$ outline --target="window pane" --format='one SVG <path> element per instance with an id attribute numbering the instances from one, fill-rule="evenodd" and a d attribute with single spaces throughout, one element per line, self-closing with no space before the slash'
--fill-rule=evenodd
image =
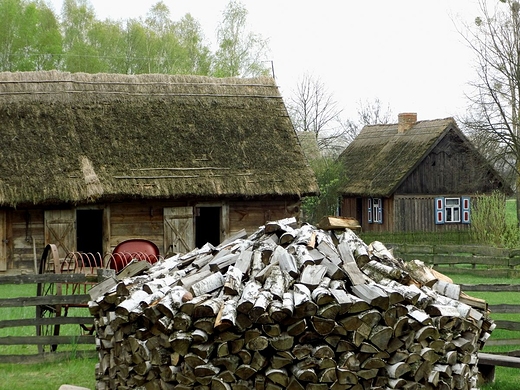
<path id="1" fill-rule="evenodd" d="M 457 198 L 447 198 L 446 201 L 446 206 L 458 206 L 460 200 Z"/>
<path id="2" fill-rule="evenodd" d="M 456 208 L 453 211 L 453 217 L 454 219 L 452 220 L 457 222 L 460 221 L 460 210 Z"/>

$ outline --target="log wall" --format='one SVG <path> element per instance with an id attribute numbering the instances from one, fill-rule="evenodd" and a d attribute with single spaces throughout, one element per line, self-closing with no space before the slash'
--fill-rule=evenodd
<path id="1" fill-rule="evenodd" d="M 222 239 L 243 229 L 250 233 L 271 220 L 286 218 L 300 215 L 300 202 L 292 200 L 260 200 L 220 202 L 199 200 L 186 200 L 182 201 L 169 201 L 118 202 L 105 205 L 100 204 L 91 206 L 105 211 L 105 220 L 103 230 L 105 254 L 111 253 L 117 244 L 127 239 L 140 238 L 152 241 L 159 247 L 161 254 L 165 254 L 167 250 L 164 241 L 165 234 L 163 216 L 163 208 L 170 207 L 196 206 L 201 203 L 206 204 L 225 205 L 229 207 L 228 220 L 223 224 Z M 7 273 L 35 272 L 35 264 L 41 255 L 46 244 L 45 240 L 44 209 L 38 208 L 31 209 L 6 210 Z"/>

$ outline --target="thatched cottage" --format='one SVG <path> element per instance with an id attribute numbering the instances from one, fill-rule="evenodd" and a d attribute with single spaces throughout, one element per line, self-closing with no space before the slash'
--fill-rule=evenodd
<path id="1" fill-rule="evenodd" d="M 0 73 L 0 142 L 2 151 L 0 165 L 0 270 L 31 268 L 47 243 L 55 243 L 62 253 L 73 251 L 108 253 L 119 243 L 129 238 L 142 238 L 155 242 L 163 254 L 188 251 L 207 242 L 216 243 L 243 229 L 252 232 L 267 221 L 299 215 L 301 198 L 318 192 L 315 178 L 305 159 L 277 86 L 271 78 L 245 79 L 155 75 L 73 74 L 52 71 L 48 72 Z"/>
<path id="2" fill-rule="evenodd" d="M 457 230 L 467 229 L 471 223 L 471 205 L 478 195 L 488 194 L 495 190 L 511 194 L 510 187 L 499 174 L 476 149 L 460 130 L 453 118 L 418 121 L 415 113 L 400 113 L 397 124 L 365 126 L 360 133 L 339 157 L 346 168 L 347 182 L 342 192 L 341 215 L 354 217 L 361 223 L 363 231 L 378 231 L 401 232 Z"/>

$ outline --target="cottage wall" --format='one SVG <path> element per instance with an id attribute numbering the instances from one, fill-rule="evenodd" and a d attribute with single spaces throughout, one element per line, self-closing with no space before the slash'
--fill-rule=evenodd
<path id="1" fill-rule="evenodd" d="M 361 197 L 345 197 L 342 199 L 341 212 L 341 216 L 348 217 L 354 217 L 361 224 L 362 231 L 379 232 L 384 232 L 393 231 L 394 217 L 394 211 L 393 198 L 383 198 L 383 223 L 370 223 L 368 219 L 368 197 L 359 198 Z"/>
<path id="2" fill-rule="evenodd" d="M 394 232 L 412 232 L 416 231 L 425 232 L 460 231 L 469 229 L 471 224 L 455 223 L 435 224 L 435 196 L 394 196 L 394 217 L 395 219 Z M 475 202 L 475 198 L 472 198 L 471 202 Z"/>
<path id="3" fill-rule="evenodd" d="M 489 166 L 474 150 L 468 148 L 467 144 L 463 143 L 462 139 L 453 132 L 449 132 L 439 143 L 405 179 L 395 192 L 396 195 L 417 194 L 427 195 L 444 194 L 463 194 L 488 193 L 502 187 L 498 181 L 494 172 L 490 171 Z"/>

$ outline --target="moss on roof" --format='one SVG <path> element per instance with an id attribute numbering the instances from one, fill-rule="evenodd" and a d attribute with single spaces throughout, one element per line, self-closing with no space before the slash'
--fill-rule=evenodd
<path id="1" fill-rule="evenodd" d="M 357 137 L 342 153 L 339 158 L 345 164 L 348 181 L 342 192 L 346 195 L 389 196 L 396 190 L 398 186 L 412 170 L 428 153 L 437 143 L 441 137 L 450 129 L 458 129 L 453 118 L 440 119 L 416 122 L 412 127 L 403 133 L 397 133 L 398 124 L 365 126 Z"/>
<path id="2" fill-rule="evenodd" d="M 51 71 L 40 72 L 0 73 L 0 142 L 3 148 L 0 163 L 0 205 L 88 202 L 95 199 L 152 198 L 301 196 L 316 194 L 318 190 L 314 175 L 304 156 L 277 86 L 271 78 L 242 79 L 232 78 L 223 79 L 195 76 L 87 74 Z"/>

